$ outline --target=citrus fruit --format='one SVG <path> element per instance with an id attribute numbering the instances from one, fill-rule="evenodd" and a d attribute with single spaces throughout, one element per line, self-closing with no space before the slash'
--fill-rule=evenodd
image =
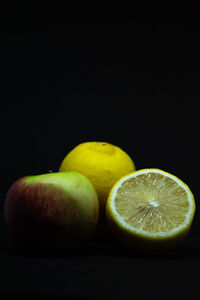
<path id="1" fill-rule="evenodd" d="M 194 217 L 195 209 L 195 203 L 193 195 L 188 186 L 175 176 L 164 171 L 156 169 L 143 169 L 122 177 L 118 180 L 110 191 L 106 207 L 106 214 L 108 223 L 115 236 L 126 245 L 138 251 L 145 253 L 155 253 L 172 249 L 183 241 L 188 233 Z"/>
<path id="2" fill-rule="evenodd" d="M 97 193 L 101 210 L 105 209 L 105 205 L 109 192 L 113 185 L 118 179 L 127 174 L 135 171 L 135 166 L 133 161 L 130 156 L 117 146 L 104 142 L 85 142 L 78 145 L 68 153 L 62 162 L 59 171 L 76 171 L 81 173 L 89 179 L 93 185 Z"/>

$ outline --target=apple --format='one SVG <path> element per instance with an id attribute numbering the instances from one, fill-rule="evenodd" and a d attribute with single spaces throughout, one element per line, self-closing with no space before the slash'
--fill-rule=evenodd
<path id="1" fill-rule="evenodd" d="M 61 249 L 74 249 L 84 245 L 92 237 L 95 232 L 99 216 L 99 206 L 96 192 L 90 181 L 83 175 L 77 172 L 71 171 L 66 172 L 60 172 L 44 174 L 40 175 L 28 176 L 18 179 L 10 188 L 6 196 L 4 208 L 4 216 L 7 229 L 14 246 L 32 249 L 46 249 L 47 251 Z"/>

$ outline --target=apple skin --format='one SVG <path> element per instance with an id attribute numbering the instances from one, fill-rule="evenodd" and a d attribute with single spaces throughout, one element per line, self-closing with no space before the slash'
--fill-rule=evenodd
<path id="1" fill-rule="evenodd" d="M 14 245 L 18 248 L 38 249 L 55 250 L 75 249 L 84 245 L 94 234 L 97 226 L 99 215 L 99 205 L 96 192 L 90 181 L 83 175 L 77 172 L 70 171 L 68 172 L 58 172 L 32 176 L 28 176 L 18 179 L 10 188 L 6 196 L 4 208 L 4 217 L 6 226 L 9 234 Z"/>

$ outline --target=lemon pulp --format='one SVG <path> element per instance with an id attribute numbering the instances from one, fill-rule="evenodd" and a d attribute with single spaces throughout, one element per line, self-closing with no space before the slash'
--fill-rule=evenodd
<path id="1" fill-rule="evenodd" d="M 176 229 L 187 221 L 190 203 L 188 200 L 188 194 L 185 188 L 176 180 L 169 177 L 161 173 L 151 171 L 146 174 L 144 173 L 126 180 L 122 184 L 117 191 L 115 198 L 115 205 L 116 211 L 121 217 L 126 224 L 136 229 L 149 233 L 164 233 L 172 231 Z"/>
<path id="2" fill-rule="evenodd" d="M 109 226 L 113 234 L 123 243 L 127 246 L 146 254 L 155 253 L 159 253 L 167 251 L 179 245 L 185 238 L 189 232 L 193 219 L 195 211 L 195 203 L 193 195 L 188 186 L 177 177 L 164 171 L 156 169 L 143 169 L 127 175 L 118 180 L 110 191 L 106 207 L 106 215 Z"/>

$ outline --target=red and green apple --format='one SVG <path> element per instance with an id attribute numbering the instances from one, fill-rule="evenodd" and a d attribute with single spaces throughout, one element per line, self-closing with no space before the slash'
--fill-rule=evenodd
<path id="1" fill-rule="evenodd" d="M 14 244 L 19 247 L 29 247 L 35 249 L 44 248 L 48 250 L 57 249 L 73 249 L 82 246 L 92 237 L 95 232 L 99 216 L 99 206 L 96 192 L 90 181 L 83 175 L 77 172 L 71 171 L 66 172 L 61 172 L 30 176 L 27 176 L 17 180 L 10 188 L 6 196 L 4 209 L 4 213 L 6 226 Z"/>

